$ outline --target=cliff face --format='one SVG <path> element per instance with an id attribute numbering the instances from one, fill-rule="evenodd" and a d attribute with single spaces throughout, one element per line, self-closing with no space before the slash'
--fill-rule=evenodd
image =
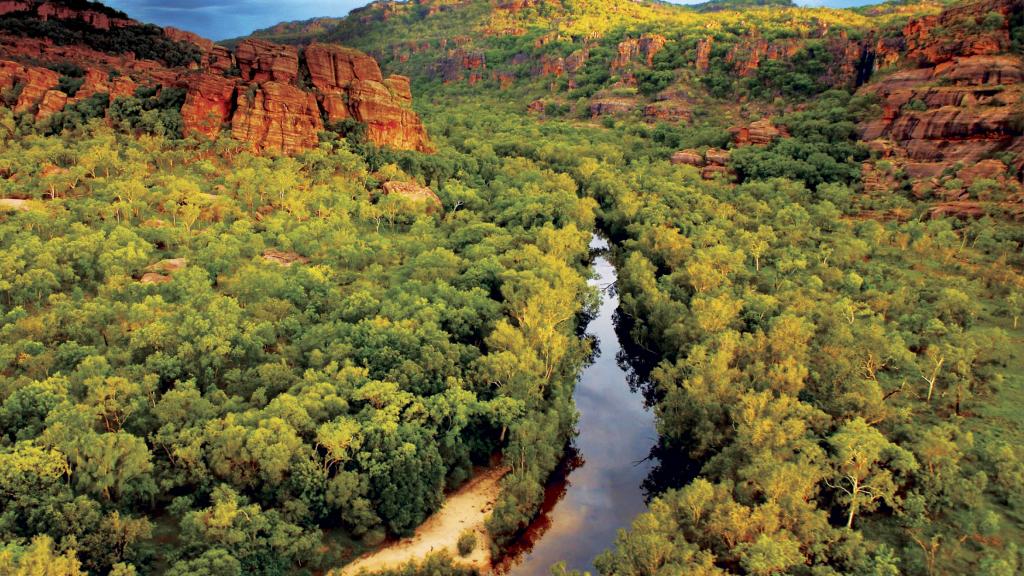
<path id="1" fill-rule="evenodd" d="M 187 91 L 181 111 L 185 134 L 215 138 L 226 129 L 234 139 L 250 143 L 255 150 L 292 153 L 316 146 L 325 121 L 352 119 L 365 124 L 368 139 L 376 145 L 420 151 L 432 151 L 424 126 L 411 107 L 412 99 L 408 78 L 395 76 L 385 79 L 375 59 L 361 52 L 336 45 L 313 44 L 301 52 L 296 48 L 256 39 L 242 41 L 234 52 L 187 31 L 170 28 L 162 30 L 165 38 L 198 48 L 199 60 L 177 69 L 149 60 L 137 60 L 133 54 L 108 54 L 78 45 L 61 46 L 38 39 L 0 36 L 0 42 L 9 60 L 0 60 L 0 85 L 15 112 L 31 114 L 40 121 L 70 105 L 98 94 L 108 94 L 110 99 L 133 95 L 139 86 L 178 86 Z M 76 20 L 102 30 L 139 23 L 117 17 L 115 11 L 73 10 L 59 2 L 0 1 L 0 13 L 40 19 Z M 61 74 L 44 66 L 70 62 L 83 68 L 82 84 L 72 98 L 57 89 Z"/>
<path id="2" fill-rule="evenodd" d="M 981 177 L 1001 182 L 1004 189 L 1019 188 L 1020 183 L 1007 176 L 1024 168 L 1024 58 L 1010 51 L 1009 15 L 1023 7 L 1018 0 L 985 0 L 953 8 L 936 15 L 909 22 L 903 29 L 904 50 L 897 61 L 904 67 L 861 87 L 860 94 L 877 96 L 882 109 L 880 116 L 860 125 L 861 136 L 873 150 L 914 180 L 914 192 L 920 195 L 935 194 L 953 203 L 965 200 L 970 183 Z M 872 162 L 865 165 L 865 187 L 882 179 Z M 952 173 L 961 186 L 948 181 Z"/>

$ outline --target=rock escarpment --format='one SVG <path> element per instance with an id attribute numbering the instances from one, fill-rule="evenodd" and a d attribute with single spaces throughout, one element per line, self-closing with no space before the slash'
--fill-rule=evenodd
<path id="1" fill-rule="evenodd" d="M 241 42 L 234 52 L 192 33 L 167 27 L 162 36 L 173 42 L 194 46 L 197 57 L 176 68 L 154 61 L 136 59 L 130 51 L 122 54 L 101 53 L 87 46 L 57 44 L 43 40 L 0 35 L 7 59 L 0 60 L 0 105 L 8 105 L 17 113 L 30 114 L 39 122 L 69 106 L 103 93 L 110 100 L 133 96 L 139 87 L 163 88 L 176 87 L 186 91 L 181 111 L 185 136 L 217 137 L 224 131 L 236 140 L 250 143 L 254 150 L 292 153 L 317 146 L 326 123 L 351 119 L 366 125 L 366 138 L 375 145 L 428 152 L 432 150 L 423 124 L 413 109 L 409 79 L 401 76 L 384 77 L 375 59 L 357 50 L 329 44 L 314 44 L 303 50 L 254 38 Z M 138 26 L 137 22 L 117 17 L 115 11 L 75 10 L 60 2 L 0 1 L 0 15 L 24 18 L 75 20 L 104 31 L 119 26 Z M 73 64 L 81 69 L 81 83 L 72 97 L 57 88 L 62 80 L 58 65 Z"/>
<path id="2" fill-rule="evenodd" d="M 878 160 L 865 163 L 863 170 L 866 193 L 887 193 L 895 186 L 893 174 L 903 174 L 912 180 L 911 192 L 919 198 L 934 198 L 942 202 L 932 214 L 974 218 L 984 212 L 976 203 L 990 201 L 985 190 L 994 187 L 1004 199 L 1021 195 L 1020 175 L 1024 164 L 1024 58 L 1010 50 L 1009 16 L 1023 6 L 1018 0 L 983 0 L 910 22 L 903 29 L 905 49 L 898 61 L 903 67 L 862 87 L 858 93 L 877 97 L 882 113 L 860 125 L 860 133 Z"/>

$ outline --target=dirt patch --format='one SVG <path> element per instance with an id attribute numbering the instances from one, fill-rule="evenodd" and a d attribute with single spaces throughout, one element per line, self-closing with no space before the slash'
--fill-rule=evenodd
<path id="1" fill-rule="evenodd" d="M 421 560 L 432 554 L 446 550 L 459 562 L 485 572 L 491 569 L 491 541 L 485 527 L 485 521 L 490 517 L 500 491 L 499 482 L 508 471 L 508 467 L 496 467 L 483 470 L 458 490 L 448 495 L 441 509 L 420 526 L 412 537 L 388 543 L 377 549 L 363 555 L 344 567 L 330 572 L 330 576 L 354 576 L 361 573 L 372 573 L 379 570 L 399 567 L 413 560 Z M 457 542 L 461 534 L 467 530 L 474 530 L 477 536 L 477 545 L 472 554 L 464 557 L 458 554 Z"/>

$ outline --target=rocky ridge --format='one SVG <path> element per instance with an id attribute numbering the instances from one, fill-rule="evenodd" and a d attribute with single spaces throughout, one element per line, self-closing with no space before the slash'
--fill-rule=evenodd
<path id="1" fill-rule="evenodd" d="M 67 106 L 98 94 L 108 94 L 109 99 L 133 95 L 139 86 L 184 88 L 186 95 L 181 111 L 185 134 L 214 138 L 225 131 L 234 139 L 249 143 L 254 150 L 293 153 L 316 146 L 326 123 L 352 119 L 366 125 L 366 138 L 376 145 L 428 152 L 432 150 L 423 124 L 411 107 L 412 97 L 408 78 L 398 76 L 384 78 L 375 59 L 360 51 L 331 44 L 314 44 L 304 49 L 253 39 L 244 41 L 233 51 L 192 33 L 170 27 L 162 30 L 168 39 L 197 47 L 199 60 L 186 68 L 172 68 L 155 61 L 136 59 L 132 53 L 108 54 L 80 45 L 60 45 L 44 40 L 0 35 L 0 103 L 42 121 Z M 42 19 L 73 20 L 104 30 L 117 26 L 138 25 L 134 21 L 92 10 L 73 10 L 59 2 L 0 1 L 0 15 L 11 14 Z M 83 68 L 82 83 L 73 97 L 58 89 L 61 74 L 45 66 L 72 63 Z"/>

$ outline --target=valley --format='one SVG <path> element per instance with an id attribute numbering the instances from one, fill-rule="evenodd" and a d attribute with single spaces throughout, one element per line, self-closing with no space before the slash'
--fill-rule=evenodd
<path id="1" fill-rule="evenodd" d="M 1024 422 L 1015 409 L 1024 386 L 1024 90 L 1024 5 L 1015 0 L 893 2 L 841 10 L 725 0 L 687 7 L 642 0 L 383 0 L 335 17 L 279 25 L 217 42 L 82 0 L 12 0 L 0 11 L 0 574 L 232 575 L 261 574 L 852 575 L 1017 574 L 1024 559 Z"/>

